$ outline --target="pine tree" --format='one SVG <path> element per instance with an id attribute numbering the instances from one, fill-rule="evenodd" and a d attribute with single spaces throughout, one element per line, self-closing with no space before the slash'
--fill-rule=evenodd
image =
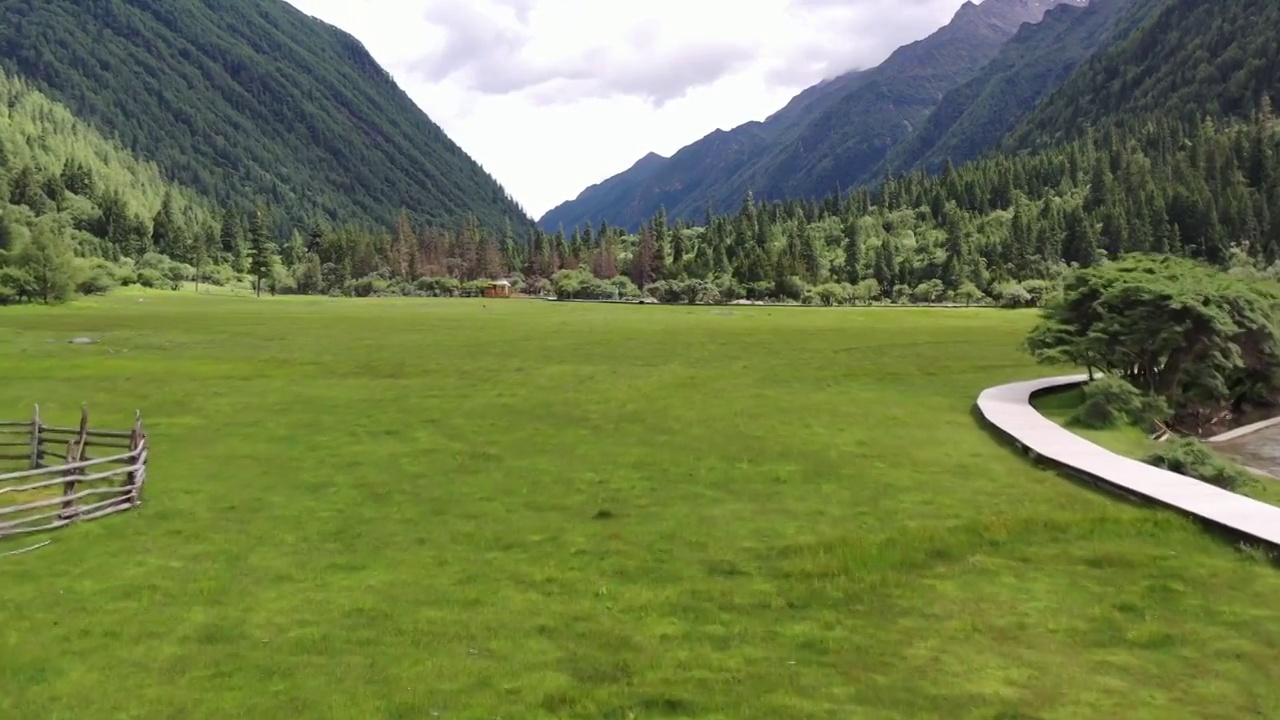
<path id="1" fill-rule="evenodd" d="M 241 219 L 231 206 L 223 209 L 219 235 L 219 253 L 218 262 L 232 265 L 235 270 L 242 272 L 248 269 L 242 262 L 246 255 L 244 240 L 241 228 Z"/>
<path id="2" fill-rule="evenodd" d="M 202 279 L 203 269 L 208 263 L 211 250 L 218 241 L 217 233 L 212 226 L 206 225 L 195 234 L 192 245 L 192 257 L 195 273 L 195 291 L 199 294 L 200 284 Z"/>
<path id="3" fill-rule="evenodd" d="M 862 278 L 861 266 L 863 253 L 863 245 L 861 225 L 860 220 L 856 218 L 849 218 L 844 221 L 844 240 L 843 247 L 845 256 L 844 269 L 844 280 L 852 285 L 858 284 Z"/>
<path id="4" fill-rule="evenodd" d="M 504 258 L 504 266 L 510 269 L 515 270 L 523 267 L 524 263 L 517 245 L 510 217 L 504 218 L 504 226 L 502 244 L 502 250 Z"/>
<path id="5" fill-rule="evenodd" d="M 665 206 L 661 205 L 653 222 L 654 240 L 655 247 L 653 269 L 656 277 L 665 273 L 668 263 L 669 230 Z"/>
<path id="6" fill-rule="evenodd" d="M 1063 259 L 1070 263 L 1074 263 L 1082 267 L 1087 267 L 1093 264 L 1099 249 L 1097 231 L 1092 221 L 1080 206 L 1075 206 L 1066 215 L 1066 230 L 1063 242 Z"/>
<path id="7" fill-rule="evenodd" d="M 390 260 L 391 270 L 395 277 L 410 281 L 416 279 L 419 266 L 416 237 L 416 233 L 412 225 L 407 209 L 402 208 L 397 217 L 391 245 Z"/>
<path id="8" fill-rule="evenodd" d="M 173 259 L 179 259 L 176 252 L 175 231 L 175 220 L 171 193 L 166 191 L 160 208 L 153 219 L 150 238 L 152 247 L 157 252 Z"/>
<path id="9" fill-rule="evenodd" d="M 652 228 L 647 223 L 641 227 L 637 247 L 631 261 L 631 269 L 630 276 L 634 284 L 643 291 L 652 283 L 655 277 L 654 266 L 656 255 L 656 242 Z"/>
<path id="10" fill-rule="evenodd" d="M 263 282 L 273 271 L 275 256 L 275 249 L 266 224 L 266 211 L 260 204 L 251 211 L 248 228 L 249 270 L 255 281 L 255 295 L 260 296 Z"/>

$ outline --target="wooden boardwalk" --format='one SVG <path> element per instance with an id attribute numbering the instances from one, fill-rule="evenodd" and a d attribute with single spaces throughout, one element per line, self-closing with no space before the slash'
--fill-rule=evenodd
<path id="1" fill-rule="evenodd" d="M 1191 478 L 1113 453 L 1072 433 L 1039 413 L 1030 404 L 1031 395 L 1040 391 L 1080 384 L 1088 379 L 1088 375 L 1073 375 L 1012 383 L 987 389 L 978 396 L 977 407 L 984 418 L 1026 450 L 1126 494 L 1172 508 L 1274 547 L 1280 547 L 1280 507 L 1260 502 Z"/>

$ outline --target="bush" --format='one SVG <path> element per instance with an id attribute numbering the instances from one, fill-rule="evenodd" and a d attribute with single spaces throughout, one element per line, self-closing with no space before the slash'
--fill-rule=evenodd
<path id="1" fill-rule="evenodd" d="M 428 296 L 439 297 L 454 297 L 460 292 L 461 284 L 457 279 L 448 277 L 421 277 L 414 282 L 415 290 Z"/>
<path id="2" fill-rule="evenodd" d="M 482 297 L 485 290 L 488 284 L 488 280 L 477 279 L 465 282 L 461 286 L 461 296 L 470 298 Z"/>
<path id="3" fill-rule="evenodd" d="M 1010 282 L 998 285 L 993 291 L 999 307 L 1011 309 L 1033 307 L 1036 301 L 1021 283 Z"/>
<path id="4" fill-rule="evenodd" d="M 557 272 L 552 276 L 551 281 L 552 290 L 559 299 L 613 299 L 617 288 L 620 297 L 622 291 L 612 284 L 597 278 L 590 273 L 582 269 L 565 269 Z"/>
<path id="5" fill-rule="evenodd" d="M 1253 483 L 1254 479 L 1246 470 L 1220 457 L 1202 443 L 1192 438 L 1181 438 L 1167 443 L 1143 460 L 1151 465 L 1194 478 L 1229 491 L 1235 491 Z"/>
<path id="6" fill-rule="evenodd" d="M 78 277 L 75 290 L 82 295 L 98 295 L 105 294 L 116 287 L 118 283 L 114 275 L 111 264 L 103 260 L 93 260 L 78 268 Z"/>
<path id="7" fill-rule="evenodd" d="M 731 275 L 722 275 L 714 279 L 714 284 L 720 297 L 723 302 L 731 302 L 741 299 L 745 296 L 745 290 L 742 285 L 735 280 Z"/>
<path id="8" fill-rule="evenodd" d="M 208 265 L 201 268 L 200 275 L 201 282 L 211 285 L 218 286 L 226 286 L 236 282 L 236 273 L 232 268 L 226 265 Z"/>
<path id="9" fill-rule="evenodd" d="M 799 302 L 804 296 L 808 288 L 802 279 L 796 276 L 789 276 L 778 279 L 775 285 L 774 292 L 776 296 L 779 300 L 790 300 L 794 302 Z"/>
<path id="10" fill-rule="evenodd" d="M 1159 396 L 1144 394 L 1132 418 L 1135 423 L 1147 433 L 1154 433 L 1174 415 L 1170 405 L 1166 399 Z"/>
<path id="11" fill-rule="evenodd" d="M 27 273 L 17 268 L 9 267 L 0 267 L 0 305 L 28 300 L 35 294 L 34 281 Z"/>
<path id="12" fill-rule="evenodd" d="M 1068 420 L 1069 424 L 1091 429 L 1106 429 L 1136 421 L 1144 402 L 1144 396 L 1140 391 L 1124 380 L 1110 376 L 1104 376 L 1084 386 L 1084 401 L 1073 413 Z"/>
<path id="13" fill-rule="evenodd" d="M 110 265 L 113 279 L 121 286 L 129 286 L 138 284 L 137 271 L 136 265 L 132 259 L 125 257 Z"/>
<path id="14" fill-rule="evenodd" d="M 349 281 L 346 287 L 346 294 L 351 297 L 364 298 L 387 294 L 390 287 L 390 281 L 374 274 L 355 280 Z"/>
<path id="15" fill-rule="evenodd" d="M 852 297 L 852 288 L 846 284 L 831 283 L 827 283 L 813 288 L 813 294 L 816 300 L 822 304 L 828 306 L 847 303 Z"/>
<path id="16" fill-rule="evenodd" d="M 632 280 L 626 276 L 618 276 L 606 281 L 606 284 L 616 290 L 619 298 L 626 299 L 635 299 L 641 297 L 641 293 Z"/>
<path id="17" fill-rule="evenodd" d="M 1044 280 L 1028 280 L 1022 283 L 1022 287 L 1029 296 L 1032 305 L 1036 307 L 1042 307 L 1054 302 L 1055 298 L 1060 297 L 1062 290 L 1058 284 Z"/>
<path id="18" fill-rule="evenodd" d="M 142 268 L 137 271 L 137 283 L 142 286 L 148 288 L 163 288 L 170 287 L 171 283 L 160 271 L 152 268 Z"/>

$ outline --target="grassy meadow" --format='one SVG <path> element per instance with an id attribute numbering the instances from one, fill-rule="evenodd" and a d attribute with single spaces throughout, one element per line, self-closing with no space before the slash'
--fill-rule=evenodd
<path id="1" fill-rule="evenodd" d="M 724 718 L 736 720 L 902 718 L 1238 718 L 1280 716 L 1280 572 L 1169 513 L 1128 505 L 1034 467 L 977 426 L 971 404 L 985 386 L 1045 373 L 1017 350 L 1034 314 L 983 310 L 728 308 L 562 304 L 528 301 L 202 297 L 189 293 L 116 294 L 56 308 L 0 308 L 0 416 L 26 417 L 36 401 L 49 422 L 72 424 L 81 401 L 89 403 L 95 427 L 126 426 L 141 408 L 154 450 L 142 509 L 49 535 L 51 546 L 0 560 L 0 717 L 56 719 Z M 31 544 L 26 538 L 0 541 L 0 552 Z M 102 340 L 85 346 L 65 342 L 82 334 Z"/>

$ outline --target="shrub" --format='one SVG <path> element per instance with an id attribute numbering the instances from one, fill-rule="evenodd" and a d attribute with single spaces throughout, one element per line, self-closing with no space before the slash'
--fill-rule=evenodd
<path id="1" fill-rule="evenodd" d="M 138 284 L 137 271 L 136 265 L 132 259 L 125 257 L 110 265 L 113 279 L 121 286 L 128 286 Z"/>
<path id="2" fill-rule="evenodd" d="M 456 279 L 448 277 L 421 277 L 414 282 L 414 286 L 417 291 L 429 296 L 440 297 L 452 297 L 459 293 L 462 284 Z"/>
<path id="3" fill-rule="evenodd" d="M 489 281 L 481 279 L 464 282 L 461 287 L 461 295 L 464 297 L 482 297 Z"/>
<path id="4" fill-rule="evenodd" d="M 745 296 L 745 290 L 742 285 L 735 280 L 731 275 L 722 275 L 714 279 L 714 284 L 720 297 L 723 302 L 730 302 L 741 299 Z"/>
<path id="5" fill-rule="evenodd" d="M 807 290 L 807 286 L 802 279 L 796 276 L 787 276 L 778 279 L 775 285 L 774 291 L 778 299 L 783 300 L 790 300 L 794 302 L 799 302 L 804 296 Z"/>
<path id="6" fill-rule="evenodd" d="M 6 304 L 17 301 L 29 300 L 34 294 L 34 280 L 25 272 L 17 268 L 9 267 L 0 267 L 0 305 Z"/>
<path id="7" fill-rule="evenodd" d="M 351 297 L 364 298 L 386 294 L 389 288 L 390 284 L 387 280 L 375 274 L 355 280 L 349 281 L 346 288 L 346 294 Z"/>
<path id="8" fill-rule="evenodd" d="M 1230 491 L 1235 491 L 1253 483 L 1253 478 L 1247 471 L 1217 455 L 1202 443 L 1192 438 L 1179 438 L 1163 445 L 1145 459 L 1148 464 L 1188 476 Z"/>
<path id="9" fill-rule="evenodd" d="M 90 263 L 81 269 L 76 285 L 76 291 L 82 295 L 98 295 L 105 294 L 116 287 L 117 283 L 111 272 L 109 264 L 104 261 Z"/>
<path id="10" fill-rule="evenodd" d="M 606 281 L 606 284 L 610 286 L 617 291 L 618 297 L 624 299 L 633 299 L 641 297 L 641 293 L 634 283 L 629 277 L 623 276 L 618 276 Z"/>
<path id="11" fill-rule="evenodd" d="M 236 279 L 235 271 L 231 267 L 224 265 L 209 265 L 201 268 L 200 274 L 202 282 L 210 285 L 219 286 L 226 286 L 232 284 Z"/>
<path id="12" fill-rule="evenodd" d="M 851 286 L 834 283 L 827 283 L 813 288 L 813 294 L 816 300 L 822 304 L 829 306 L 846 303 L 852 298 Z"/>
<path id="13" fill-rule="evenodd" d="M 998 285 L 994 290 L 998 305 L 1003 308 L 1013 309 L 1030 307 L 1034 305 L 1036 301 L 1022 284 L 1010 282 Z"/>
<path id="14" fill-rule="evenodd" d="M 1160 429 L 1160 425 L 1166 423 L 1174 415 L 1170 405 L 1166 399 L 1162 397 L 1144 393 L 1138 406 L 1135 410 L 1133 417 L 1134 422 L 1147 433 L 1153 433 Z"/>
<path id="15" fill-rule="evenodd" d="M 1073 413 L 1068 420 L 1069 424 L 1091 429 L 1107 429 L 1135 421 L 1138 417 L 1144 401 L 1144 396 L 1140 391 L 1124 380 L 1110 376 L 1104 376 L 1084 386 L 1084 401 Z"/>
<path id="16" fill-rule="evenodd" d="M 148 267 L 137 270 L 137 283 L 142 286 L 148 288 L 160 288 L 169 287 L 171 283 L 160 271 Z"/>

